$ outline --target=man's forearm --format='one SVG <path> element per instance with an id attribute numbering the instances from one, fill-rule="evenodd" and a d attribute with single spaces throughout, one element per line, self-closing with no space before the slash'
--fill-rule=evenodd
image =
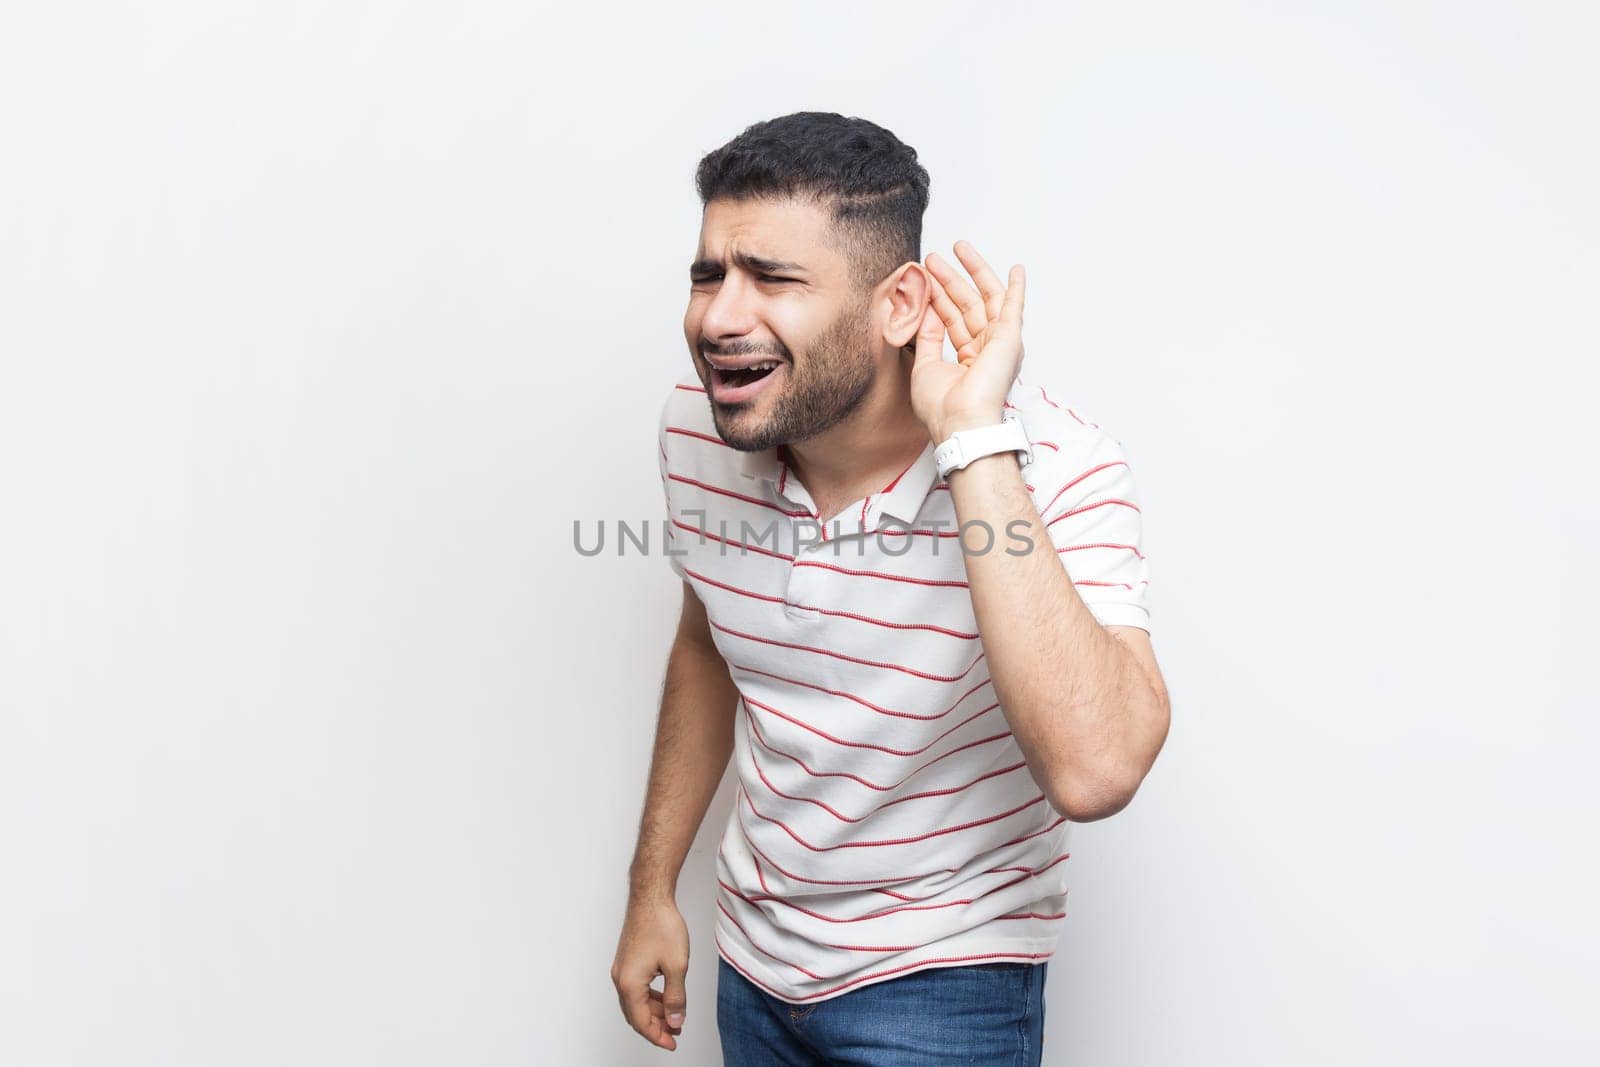
<path id="1" fill-rule="evenodd" d="M 983 520 L 995 534 L 994 544 L 965 558 L 969 588 L 995 691 L 1032 773 L 1058 810 L 1082 819 L 1084 810 L 1123 804 L 1159 750 L 1165 729 L 1161 700 L 1131 653 L 1102 627 L 1079 596 L 1028 493 L 1014 456 L 1007 453 L 982 457 L 950 475 L 951 493 L 959 521 Z M 1012 537 L 1026 537 L 1033 549 L 1014 556 L 1019 547 Z M 981 537 L 973 548 L 985 548 Z"/>
<path id="2" fill-rule="evenodd" d="M 630 868 L 630 896 L 637 899 L 672 898 L 681 868 L 731 756 L 738 692 L 716 648 L 681 638 L 674 643 L 668 665 L 635 855 Z"/>

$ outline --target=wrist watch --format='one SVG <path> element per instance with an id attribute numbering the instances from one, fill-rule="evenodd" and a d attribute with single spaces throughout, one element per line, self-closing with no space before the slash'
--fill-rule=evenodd
<path id="1" fill-rule="evenodd" d="M 953 471 L 964 467 L 974 460 L 987 455 L 1010 451 L 1019 452 L 1019 463 L 1024 466 L 1032 461 L 1031 445 L 1019 416 L 1014 408 L 1003 409 L 1000 423 L 953 432 L 948 438 L 937 446 L 934 454 L 940 476 L 945 477 Z"/>

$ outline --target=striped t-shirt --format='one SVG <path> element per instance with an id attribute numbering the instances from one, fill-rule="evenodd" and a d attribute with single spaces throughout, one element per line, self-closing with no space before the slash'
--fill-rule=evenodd
<path id="1" fill-rule="evenodd" d="M 742 453 L 723 442 L 714 426 L 705 390 L 692 370 L 679 380 L 663 403 L 659 432 L 660 468 L 668 512 L 668 560 L 704 604 L 713 638 L 740 692 L 733 755 L 739 784 L 717 855 L 716 946 L 721 957 L 762 988 L 787 1002 L 811 1003 L 927 967 L 1049 959 L 1065 915 L 1069 826 L 1031 775 L 993 693 L 974 616 L 951 495 L 935 464 L 933 442 L 888 484 L 821 524 L 812 499 L 776 448 Z M 1135 482 L 1117 439 L 1062 402 L 1062 393 L 1018 378 L 1007 395 L 1034 448 L 1022 477 L 1079 595 L 1102 623 L 1148 627 L 1147 572 Z M 1025 548 L 999 524 L 991 551 Z M 985 547 L 982 527 L 965 538 L 971 552 Z"/>

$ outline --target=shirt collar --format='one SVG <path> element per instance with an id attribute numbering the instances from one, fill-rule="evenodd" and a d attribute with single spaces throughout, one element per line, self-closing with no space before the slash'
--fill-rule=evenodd
<path id="1" fill-rule="evenodd" d="M 934 441 L 929 440 L 920 454 L 900 476 L 877 494 L 869 504 L 875 504 L 881 513 L 892 515 L 908 523 L 914 522 L 929 493 L 938 480 Z"/>

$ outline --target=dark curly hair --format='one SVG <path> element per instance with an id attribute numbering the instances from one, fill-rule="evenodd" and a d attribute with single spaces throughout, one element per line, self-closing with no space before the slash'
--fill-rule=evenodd
<path id="1" fill-rule="evenodd" d="M 913 149 L 887 130 L 867 120 L 828 112 L 804 111 L 755 123 L 724 145 L 705 155 L 697 165 L 695 184 L 703 207 L 715 199 L 804 198 L 828 207 L 834 227 L 835 247 L 850 266 L 852 283 L 863 294 L 905 261 L 920 261 L 922 217 L 929 202 L 929 176 Z"/>

